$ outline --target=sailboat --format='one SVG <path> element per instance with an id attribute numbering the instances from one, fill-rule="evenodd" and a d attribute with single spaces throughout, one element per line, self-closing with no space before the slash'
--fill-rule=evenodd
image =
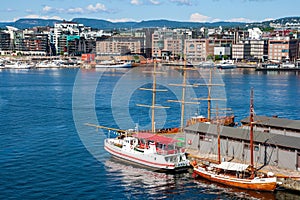
<path id="1" fill-rule="evenodd" d="M 213 86 L 224 86 L 224 84 L 218 84 L 212 83 L 212 71 L 216 69 L 209 69 L 209 76 L 208 83 L 204 84 L 196 84 L 199 86 L 207 86 L 208 88 L 208 94 L 207 98 L 197 98 L 193 100 L 202 100 L 207 101 L 207 117 L 204 117 L 206 116 L 196 114 L 196 116 L 191 117 L 187 122 L 187 126 L 189 126 L 200 122 L 201 123 L 212 123 L 216 124 L 217 122 L 217 120 L 216 119 L 211 117 L 212 113 L 211 109 L 212 111 L 211 105 L 212 101 L 226 101 L 226 99 L 220 98 L 212 98 L 211 95 L 212 90 L 211 92 Z M 218 121 L 222 124 L 226 126 L 233 126 L 235 125 L 234 118 L 235 120 L 235 116 L 233 114 L 231 115 L 225 115 L 227 116 L 218 117 Z M 225 111 L 231 111 L 231 109 L 225 108 L 222 109 Z"/>
<path id="2" fill-rule="evenodd" d="M 119 132 L 119 136 L 115 138 L 106 138 L 104 142 L 104 149 L 109 153 L 116 158 L 151 169 L 155 171 L 161 171 L 173 173 L 173 172 L 186 171 L 190 166 L 190 162 L 187 158 L 186 153 L 184 148 L 179 146 L 178 144 L 180 141 L 172 138 L 157 134 L 155 126 L 155 109 L 160 108 L 169 108 L 162 106 L 156 105 L 156 92 L 163 91 L 156 88 L 156 74 L 159 72 L 156 72 L 156 62 L 154 63 L 153 78 L 153 83 L 152 88 L 140 88 L 141 90 L 145 90 L 152 91 L 152 105 L 148 105 L 138 104 L 138 106 L 146 107 L 151 108 L 152 112 L 152 117 L 151 122 L 152 128 L 151 132 L 139 132 L 138 127 L 134 130 L 124 130 L 114 129 L 102 126 L 91 124 L 85 124 L 91 126 L 98 128 L 106 129 Z"/>
<path id="3" fill-rule="evenodd" d="M 252 190 L 263 191 L 275 191 L 277 184 L 277 178 L 273 176 L 273 173 L 268 173 L 268 175 L 260 175 L 259 177 L 254 168 L 253 137 L 253 117 L 254 113 L 253 102 L 253 89 L 251 89 L 250 112 L 250 165 L 232 162 L 221 162 L 220 137 L 220 130 L 219 123 L 217 124 L 218 140 L 218 159 L 217 164 L 208 164 L 210 165 L 193 163 L 194 169 L 194 175 L 199 176 L 208 180 L 220 183 L 226 185 L 239 188 Z"/>

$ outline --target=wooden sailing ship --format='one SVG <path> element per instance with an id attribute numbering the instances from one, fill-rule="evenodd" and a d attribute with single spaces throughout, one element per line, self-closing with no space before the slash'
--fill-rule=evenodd
<path id="1" fill-rule="evenodd" d="M 196 85 L 203 86 L 207 86 L 208 88 L 208 93 L 207 98 L 198 98 L 194 100 L 202 100 L 207 101 L 207 117 L 206 117 L 202 115 L 197 115 L 193 117 L 190 118 L 187 122 L 187 126 L 189 126 L 200 122 L 201 123 L 212 123 L 216 124 L 218 122 L 217 121 L 221 124 L 227 126 L 234 126 L 235 124 L 234 120 L 235 118 L 234 114 L 218 117 L 218 121 L 217 119 L 212 117 L 212 109 L 211 107 L 212 101 L 226 101 L 226 99 L 222 98 L 213 98 L 211 97 L 212 87 L 215 86 L 224 86 L 224 84 L 218 84 L 212 83 L 212 71 L 215 69 L 209 69 L 209 76 L 208 83 L 204 84 L 198 84 Z M 219 109 L 219 111 L 221 110 L 227 112 L 227 111 L 231 111 L 231 109 L 225 108 L 221 109 Z"/>
<path id="2" fill-rule="evenodd" d="M 233 162 L 221 162 L 220 139 L 220 130 L 219 123 L 217 123 L 218 139 L 218 164 L 199 164 L 199 165 L 195 162 L 193 163 L 194 169 L 194 174 L 208 180 L 220 183 L 226 185 L 239 188 L 246 189 L 261 191 L 273 191 L 276 189 L 277 181 L 276 177 L 272 176 L 274 174 L 269 172 L 269 175 L 258 175 L 254 167 L 253 138 L 253 117 L 254 113 L 253 104 L 253 91 L 251 88 L 250 113 L 250 165 L 246 164 L 242 164 Z"/>

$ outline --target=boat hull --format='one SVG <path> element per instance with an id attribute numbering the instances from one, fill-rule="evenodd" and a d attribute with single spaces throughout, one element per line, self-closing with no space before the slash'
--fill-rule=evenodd
<path id="1" fill-rule="evenodd" d="M 200 167 L 201 168 L 196 168 L 194 169 L 194 173 L 199 176 L 210 181 L 216 182 L 225 185 L 238 188 L 250 190 L 265 191 L 269 191 L 271 192 L 275 190 L 277 185 L 276 180 L 276 178 L 265 178 L 259 179 L 261 178 L 253 179 L 245 179 L 235 178 L 227 176 L 215 174 L 208 171 Z"/>
<path id="2" fill-rule="evenodd" d="M 162 155 L 156 154 L 152 154 L 134 153 L 133 154 L 134 150 L 131 152 L 126 152 L 121 149 L 123 148 L 117 147 L 115 146 L 110 144 L 106 141 L 104 147 L 106 151 L 110 153 L 113 157 L 129 162 L 135 165 L 144 166 L 142 167 L 150 169 L 154 171 L 165 172 L 174 173 L 178 172 L 187 171 L 190 166 L 191 165 L 184 165 L 183 163 L 176 166 L 174 163 L 166 162 L 164 157 Z"/>
<path id="3" fill-rule="evenodd" d="M 120 64 L 99 64 L 95 65 L 95 68 L 131 68 L 132 66 L 132 64 L 130 63 L 124 63 Z"/>

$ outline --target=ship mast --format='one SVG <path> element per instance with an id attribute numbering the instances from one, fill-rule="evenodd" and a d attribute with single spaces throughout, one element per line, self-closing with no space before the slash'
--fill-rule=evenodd
<path id="1" fill-rule="evenodd" d="M 157 89 L 156 79 L 156 75 L 160 73 L 156 71 L 156 68 L 157 62 L 155 58 L 154 63 L 153 72 L 151 72 L 153 76 L 153 79 L 152 88 L 140 88 L 138 89 L 143 90 L 152 91 L 152 105 L 137 104 L 137 106 L 146 107 L 151 108 L 151 132 L 154 133 L 156 132 L 155 123 L 155 109 L 158 108 L 170 108 L 165 106 L 160 106 L 156 105 L 156 92 L 167 92 L 167 90 Z"/>
<path id="2" fill-rule="evenodd" d="M 184 66 L 177 69 L 182 70 L 182 74 L 183 78 L 182 84 L 168 84 L 171 86 L 177 86 L 182 87 L 182 95 L 181 100 L 168 100 L 168 102 L 176 102 L 181 104 L 181 115 L 180 128 L 180 132 L 183 132 L 184 126 L 184 118 L 185 108 L 185 104 L 199 104 L 199 102 L 189 102 L 185 101 L 185 95 L 187 86 L 188 87 L 197 87 L 197 85 L 193 84 L 187 84 L 186 78 L 187 74 L 186 75 L 187 70 L 198 70 L 194 68 L 187 68 L 186 65 L 186 57 L 184 60 Z"/>
<path id="3" fill-rule="evenodd" d="M 253 88 L 251 88 L 250 97 L 250 162 L 251 174 L 251 178 L 254 178 L 254 154 L 253 149 L 254 151 L 253 144 L 253 127 L 254 119 L 253 121 L 254 111 L 253 104 L 254 102 L 253 97 L 254 99 L 253 94 Z"/>
<path id="4" fill-rule="evenodd" d="M 220 123 L 218 113 L 218 103 L 216 106 L 217 123 L 217 127 L 218 139 L 218 164 L 221 164 L 221 149 L 220 145 L 221 147 L 220 134 Z"/>
<path id="5" fill-rule="evenodd" d="M 213 100 L 218 101 L 225 101 L 228 99 L 222 98 L 212 98 L 211 96 L 211 92 L 212 86 L 226 86 L 223 84 L 213 84 L 212 81 L 212 69 L 210 69 L 209 78 L 208 83 L 204 84 L 196 84 L 199 86 L 207 86 L 208 88 L 208 94 L 207 98 L 196 98 L 193 100 L 207 100 L 208 104 L 206 105 L 208 105 L 207 110 L 207 117 L 210 122 L 211 118 L 211 103 Z M 225 108 L 224 110 L 229 110 Z"/>

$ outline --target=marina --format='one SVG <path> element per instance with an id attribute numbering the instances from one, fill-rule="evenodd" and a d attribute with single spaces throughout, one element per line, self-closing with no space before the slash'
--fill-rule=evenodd
<path id="1" fill-rule="evenodd" d="M 53 198 L 54 194 L 67 196 L 73 198 L 80 196 L 91 198 L 96 195 L 101 195 L 107 198 L 129 198 L 132 194 L 136 198 L 177 198 L 178 193 L 185 198 L 225 198 L 229 199 L 244 198 L 248 199 L 255 198 L 267 199 L 290 198 L 299 198 L 298 194 L 284 190 L 280 190 L 273 193 L 262 193 L 235 189 L 200 179 L 195 180 L 189 171 L 180 175 L 165 175 L 113 160 L 110 154 L 104 150 L 104 139 L 108 136 L 108 132 L 92 129 L 84 125 L 87 121 L 86 114 L 90 112 L 91 103 L 85 102 L 79 107 L 72 107 L 72 94 L 76 77 L 85 83 L 82 87 L 89 86 L 80 92 L 87 92 L 92 85 L 91 78 L 100 77 L 95 100 L 98 123 L 106 126 L 127 129 L 134 127 L 129 121 L 139 122 L 140 129 L 151 129 L 148 115 L 141 115 L 142 112 L 150 113 L 148 109 L 144 110 L 135 105 L 145 99 L 151 99 L 151 93 L 132 93 L 130 104 L 130 116 L 123 115 L 114 119 L 112 108 L 113 91 L 117 91 L 123 78 L 127 77 L 127 84 L 134 85 L 142 80 L 152 84 L 152 77 L 142 73 L 147 67 L 99 71 L 95 69 L 41 69 L 19 70 L 2 70 L 0 74 L 1 78 L 1 98 L 0 105 L 2 117 L 6 119 L 7 123 L 1 125 L 1 145 L 4 150 L 1 154 L 2 176 L 1 192 L 3 196 L 11 196 L 18 197 L 23 196 L 41 198 Z M 249 108 L 249 97 L 242 95 L 248 92 L 250 87 L 255 87 L 255 102 L 256 114 L 270 116 L 277 115 L 281 118 L 299 120 L 297 105 L 285 103 L 294 101 L 299 95 L 297 88 L 299 81 L 297 72 L 271 73 L 263 73 L 252 70 L 232 69 L 234 70 L 222 70 L 221 75 L 228 95 L 227 106 L 233 109 L 236 117 L 235 121 L 239 122 L 247 117 L 247 108 Z M 94 142 L 89 146 L 78 136 L 72 112 L 78 112 L 84 120 L 77 122 L 83 125 L 86 137 Z M 181 109 L 176 103 L 175 108 L 166 110 L 168 119 L 164 127 L 174 127 L 180 125 L 180 119 L 173 120 Z M 168 83 L 176 83 L 178 77 L 175 72 L 169 75 Z M 156 128 L 164 128 L 160 118 L 162 114 L 157 113 Z M 207 115 L 207 106 L 205 102 L 198 113 Z M 118 108 L 120 113 L 124 104 L 125 96 L 123 96 L 122 103 L 113 105 Z M 166 102 L 163 95 L 157 95 L 159 103 Z M 90 154 L 85 147 L 95 149 L 95 157 Z M 207 90 L 202 88 L 200 97 L 207 96 Z M 289 180 L 284 183 L 291 186 L 295 184 Z M 187 114 L 193 116 L 195 111 L 190 113 L 187 106 Z M 20 83 L 21 81 L 23 86 L 16 90 Z M 31 112 L 38 109 L 44 112 Z M 188 76 L 196 81 L 196 77 Z M 266 96 L 272 97 L 266 101 Z M 82 97 L 89 97 L 84 93 Z M 118 190 L 114 190 L 117 184 Z"/>

